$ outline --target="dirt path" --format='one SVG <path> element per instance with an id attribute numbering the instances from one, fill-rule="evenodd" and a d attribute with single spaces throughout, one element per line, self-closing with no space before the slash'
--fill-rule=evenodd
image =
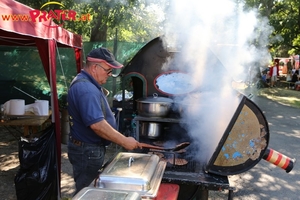
<path id="1" fill-rule="evenodd" d="M 15 200 L 16 198 L 14 184 L 14 177 L 17 171 L 19 166 L 18 153 L 18 144 L 16 139 L 5 130 L 2 128 L 0 131 L 0 136 L 1 140 L 0 145 L 0 182 L 1 180 L 0 189 L 0 195 L 2 199 L 7 200 Z"/>

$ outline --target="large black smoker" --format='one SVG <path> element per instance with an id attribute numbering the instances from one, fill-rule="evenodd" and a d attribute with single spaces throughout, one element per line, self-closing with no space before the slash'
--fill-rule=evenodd
<path id="1" fill-rule="evenodd" d="M 230 185 L 227 176 L 242 173 L 254 167 L 262 158 L 280 167 L 288 172 L 293 168 L 293 160 L 273 150 L 268 148 L 269 138 L 269 131 L 268 124 L 264 115 L 257 105 L 244 95 L 237 92 L 236 98 L 237 104 L 231 108 L 232 116 L 230 119 L 223 119 L 229 123 L 223 128 L 223 134 L 215 148 L 215 151 L 202 163 L 194 159 L 189 153 L 194 150 L 193 139 L 187 136 L 185 128 L 181 126 L 182 122 L 180 114 L 173 110 L 165 117 L 147 117 L 139 115 L 137 108 L 137 100 L 147 97 L 151 97 L 154 93 L 160 97 L 173 98 L 176 96 L 163 91 L 157 80 L 164 75 L 171 75 L 179 72 L 175 61 L 173 63 L 174 67 L 170 66 L 167 71 L 163 67 L 165 63 L 172 63 L 176 55 L 180 54 L 180 51 L 171 51 L 164 47 L 162 37 L 157 37 L 144 46 L 123 69 L 120 74 L 122 80 L 123 96 L 123 100 L 119 102 L 114 101 L 114 106 L 123 108 L 120 120 L 121 129 L 141 142 L 150 143 L 156 145 L 160 142 L 166 142 L 170 140 L 177 140 L 178 143 L 187 141 L 192 144 L 184 150 L 185 152 L 174 153 L 166 152 L 161 152 L 167 157 L 186 159 L 187 164 L 183 165 L 176 165 L 175 162 L 168 163 L 163 178 L 163 182 L 175 183 L 180 185 L 179 199 L 191 199 L 196 196 L 206 199 L 208 198 L 208 190 L 229 190 L 229 199 L 231 199 L 233 189 Z M 143 127 L 151 122 L 163 125 L 162 134 L 156 138 L 150 138 L 145 135 L 144 131 L 148 131 Z M 211 70 L 218 70 L 222 71 L 222 65 L 213 53 L 208 52 L 207 66 L 211 66 Z M 133 90 L 133 98 L 129 100 L 125 99 L 125 90 Z"/>

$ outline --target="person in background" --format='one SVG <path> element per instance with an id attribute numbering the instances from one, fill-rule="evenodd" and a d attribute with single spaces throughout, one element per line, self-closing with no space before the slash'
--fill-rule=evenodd
<path id="1" fill-rule="evenodd" d="M 291 82 L 292 78 L 293 75 L 291 70 L 289 70 L 287 74 L 286 79 L 287 82 Z"/>
<path id="2" fill-rule="evenodd" d="M 293 67 L 292 64 L 292 60 L 290 59 L 288 59 L 287 66 L 287 70 L 290 71 L 291 71 Z"/>
<path id="3" fill-rule="evenodd" d="M 294 89 L 298 91 L 300 90 L 300 86 L 299 88 L 300 84 L 300 81 L 296 81 L 294 86 L 295 87 L 291 89 Z"/>
<path id="4" fill-rule="evenodd" d="M 269 87 L 267 83 L 267 78 L 266 80 L 267 76 L 267 71 L 263 71 L 261 74 L 261 79 L 258 80 L 256 84 L 258 89 L 266 87 Z"/>
<path id="5" fill-rule="evenodd" d="M 279 75 L 279 59 L 275 59 L 274 64 L 271 66 L 270 71 L 270 82 L 271 80 L 270 86 L 271 88 L 276 86 L 275 83 L 277 82 L 277 78 Z"/>
<path id="6" fill-rule="evenodd" d="M 75 194 L 79 192 L 82 188 L 89 186 L 93 180 L 97 177 L 98 171 L 102 166 L 104 161 L 106 150 L 106 146 L 112 142 L 117 144 L 128 150 L 132 150 L 140 147 L 138 142 L 132 137 L 127 137 L 116 130 L 117 124 L 114 116 L 110 108 L 105 95 L 102 91 L 102 86 L 112 74 L 113 68 L 121 68 L 123 65 L 116 61 L 114 55 L 107 49 L 102 47 L 93 50 L 87 55 L 86 64 L 79 74 L 74 78 L 69 89 L 67 98 L 68 102 L 68 107 L 70 130 L 68 145 L 68 156 L 73 168 L 73 173 L 76 189 Z"/>
<path id="7" fill-rule="evenodd" d="M 270 84 L 271 81 L 270 80 L 271 77 L 270 74 L 270 67 L 269 69 L 266 73 L 266 82 L 269 86 Z"/>
<path id="8" fill-rule="evenodd" d="M 289 84 L 289 88 L 294 89 L 295 86 L 297 81 L 298 81 L 298 77 L 299 73 L 297 69 L 293 74 L 291 80 L 288 82 L 292 82 Z M 297 84 L 298 86 L 298 83 Z"/>
<path id="9" fill-rule="evenodd" d="M 262 77 L 261 77 L 263 82 L 267 83 L 267 72 L 262 72 Z"/>

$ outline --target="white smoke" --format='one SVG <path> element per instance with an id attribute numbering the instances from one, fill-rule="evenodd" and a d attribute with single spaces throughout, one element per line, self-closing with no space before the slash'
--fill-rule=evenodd
<path id="1" fill-rule="evenodd" d="M 234 80 L 245 80 L 248 74 L 248 70 L 254 62 L 268 61 L 270 58 L 267 47 L 268 41 L 267 39 L 272 29 L 268 25 L 266 19 L 259 18 L 255 10 L 243 12 L 243 4 L 228 0 L 219 0 L 205 1 L 193 0 L 191 1 L 172 1 L 166 16 L 165 32 L 163 37 L 166 48 L 173 49 L 177 49 L 180 53 L 174 60 L 181 63 L 176 65 L 181 70 L 188 71 L 192 79 L 193 85 L 198 86 L 199 90 L 193 94 L 186 95 L 183 99 L 177 99 L 180 103 L 184 111 L 183 115 L 184 121 L 182 124 L 188 131 L 197 145 L 200 152 L 196 155 L 199 161 L 207 161 L 214 151 L 225 131 L 237 108 L 240 103 L 240 98 L 232 88 L 231 83 Z M 165 64 L 164 69 L 174 66 L 174 62 Z M 255 39 L 255 43 L 251 42 Z"/>

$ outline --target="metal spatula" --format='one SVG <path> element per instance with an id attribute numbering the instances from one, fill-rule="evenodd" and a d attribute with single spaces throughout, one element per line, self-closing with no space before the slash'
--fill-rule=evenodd
<path id="1" fill-rule="evenodd" d="M 190 145 L 190 143 L 188 142 L 184 142 L 182 143 L 181 143 L 172 148 L 167 148 L 158 146 L 152 145 L 145 143 L 140 143 L 140 146 L 143 148 L 155 149 L 159 150 L 168 151 L 178 151 L 185 148 L 186 147 Z"/>

